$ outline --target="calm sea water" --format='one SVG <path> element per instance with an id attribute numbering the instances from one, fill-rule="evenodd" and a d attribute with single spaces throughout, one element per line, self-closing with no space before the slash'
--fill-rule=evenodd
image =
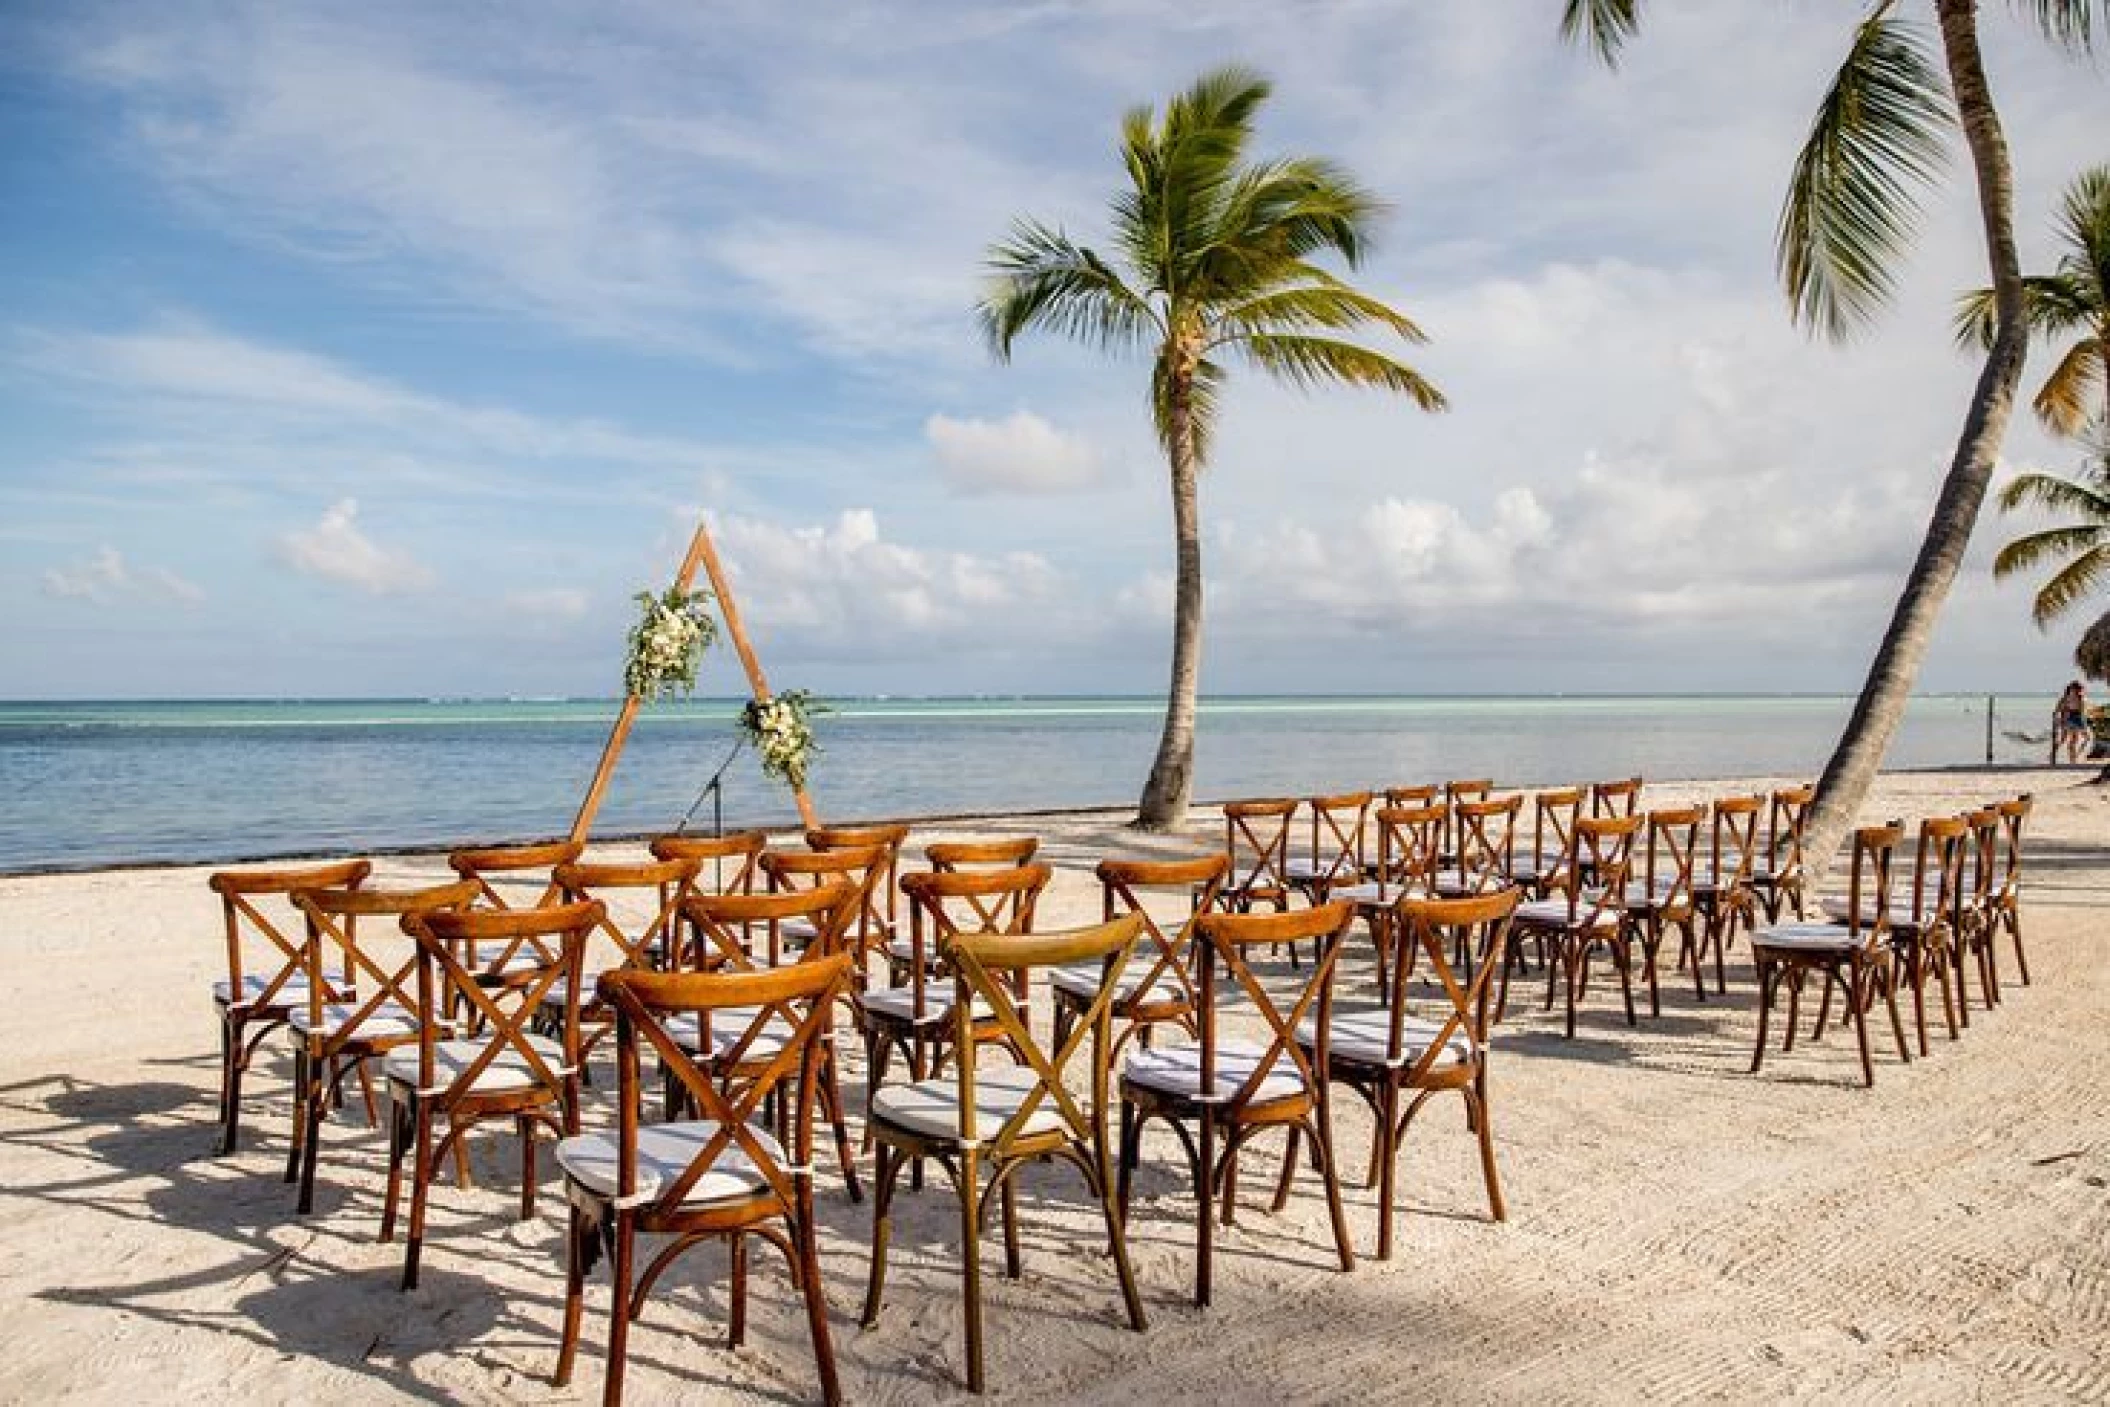
<path id="1" fill-rule="evenodd" d="M 0 703 L 0 872 L 486 842 L 563 834 L 591 776 L 616 708 L 612 701 L 341 701 Z M 1354 698 L 1227 698 L 1203 704 L 1196 796 L 1306 793 L 1480 774 L 1525 786 L 1636 773 L 1665 779 L 1816 772 L 1851 706 L 1845 697 Z M 823 748 L 811 785 L 823 815 L 840 820 L 1132 804 L 1155 747 L 1162 704 L 1135 698 L 847 700 L 819 725 Z M 671 828 L 732 749 L 737 702 L 718 700 L 648 708 L 633 733 L 595 833 L 632 834 Z M 1985 698 L 1918 698 L 1890 754 L 1892 767 L 1937 766 L 1983 759 Z M 790 798 L 742 754 L 726 772 L 720 802 L 727 826 L 792 821 Z M 2042 731 L 2052 700 L 2002 698 L 1999 728 Z M 1997 755 L 2021 761 L 2038 750 L 2000 736 Z M 709 827 L 713 805 L 704 801 L 694 825 Z"/>

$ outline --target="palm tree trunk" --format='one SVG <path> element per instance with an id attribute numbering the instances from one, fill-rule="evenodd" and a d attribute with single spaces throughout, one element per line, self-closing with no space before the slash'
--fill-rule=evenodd
<path id="1" fill-rule="evenodd" d="M 1167 831 L 1183 823 L 1191 795 L 1203 604 L 1198 507 L 1198 468 L 1194 451 L 1190 379 L 1175 372 L 1168 390 L 1168 438 L 1176 545 L 1175 613 L 1173 650 L 1165 721 L 1158 750 L 1142 795 L 1135 824 L 1145 830 Z"/>
<path id="2" fill-rule="evenodd" d="M 1853 824 L 1908 702 L 1938 616 L 1956 576 L 1982 506 L 2022 373 L 2026 345 L 2020 268 L 2013 235 L 2011 173 L 2007 147 L 1982 64 L 1976 27 L 1976 0 L 1936 0 L 1947 69 L 1977 181 L 1995 299 L 1996 331 L 1927 532 L 1849 721 L 1823 773 L 1808 822 L 1806 854 L 1810 874 L 1819 883 Z"/>

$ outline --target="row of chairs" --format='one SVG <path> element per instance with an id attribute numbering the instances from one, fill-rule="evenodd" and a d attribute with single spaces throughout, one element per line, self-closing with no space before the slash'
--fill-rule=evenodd
<path id="1" fill-rule="evenodd" d="M 865 1320 L 880 1311 L 890 1208 L 901 1172 L 933 1157 L 950 1167 L 964 1202 L 970 1385 L 983 1382 L 976 1239 L 990 1197 L 1005 1208 L 1007 1269 L 1019 1270 L 1011 1178 L 1023 1163 L 1051 1157 L 1077 1165 L 1104 1209 L 1133 1326 L 1144 1321 L 1121 1238 L 1145 1125 L 1159 1119 L 1181 1128 L 1199 1198 L 1197 1301 L 1209 1301 L 1212 1225 L 1235 1215 L 1238 1152 L 1259 1132 L 1292 1128 L 1275 1204 L 1282 1206 L 1306 1141 L 1327 1193 L 1340 1264 L 1353 1266 L 1324 1106 L 1332 1080 L 1359 1092 L 1379 1115 L 1370 1178 L 1383 1181 L 1378 1254 L 1391 1254 L 1392 1163 L 1407 1125 L 1431 1093 L 1457 1089 L 1472 1109 L 1494 1214 L 1503 1215 L 1486 1100 L 1487 954 L 1503 950 L 1513 899 L 1476 897 L 1402 914 L 1437 972 L 1461 941 L 1479 955 L 1479 977 L 1446 980 L 1447 1005 L 1432 1021 L 1410 1019 L 1406 998 L 1335 1021 L 1332 974 L 1356 909 L 1343 901 L 1285 916 L 1222 912 L 1228 857 L 1102 863 L 1105 922 L 1087 931 L 1035 934 L 1034 904 L 1051 875 L 1028 841 L 927 850 L 930 867 L 884 887 L 909 899 L 907 933 L 891 923 L 879 883 L 900 847 L 765 851 L 742 839 L 656 842 L 650 862 L 594 866 L 564 845 L 456 852 L 452 884 L 374 889 L 369 862 L 213 876 L 226 912 L 230 978 L 220 985 L 223 1147 L 237 1141 L 242 1070 L 270 1029 L 293 1031 L 296 1096 L 288 1174 L 311 1207 L 322 1124 L 347 1079 L 381 1069 L 390 1090 L 389 1173 L 381 1236 L 393 1238 L 405 1181 L 410 1190 L 404 1285 L 416 1284 L 429 1188 L 474 1127 L 500 1117 L 514 1121 L 523 1146 L 522 1217 L 534 1214 L 536 1132 L 556 1135 L 571 1217 L 562 1376 L 574 1361 L 584 1276 L 604 1247 L 617 1263 L 608 1397 L 619 1398 L 626 1322 L 672 1257 L 701 1238 L 733 1242 L 734 1340 L 743 1332 L 747 1236 L 777 1243 L 807 1298 L 826 1396 L 837 1396 L 813 1240 L 811 1149 L 815 1111 L 833 1122 L 848 1195 L 859 1198 L 829 1035 L 838 1001 L 854 1010 L 868 1042 L 866 1141 L 878 1147 L 874 1249 Z M 580 1131 L 581 1082 L 595 1034 L 615 1032 L 617 1121 L 613 1134 Z M 1254 943 L 1313 942 L 1321 956 L 1293 999 L 1278 1007 L 1249 965 Z M 1259 1044 L 1225 1038 L 1215 1019 L 1221 999 L 1247 998 L 1269 1032 Z M 642 1051 L 655 1052 L 664 1117 L 644 1122 Z M 676 1237 L 634 1282 L 634 1236 L 656 1230 Z M 1039 1043 L 1029 1025 L 1036 973 L 1052 1010 L 1053 1038 Z M 371 927 L 392 918 L 412 946 L 391 959 Z M 1116 1069 L 1123 1130 L 1117 1168 L 1106 1125 Z M 908 1050 L 911 1080 L 885 1083 L 886 1051 Z M 978 1050 L 1005 1047 L 1012 1069 L 977 1069 Z M 265 902 L 288 897 L 301 922 L 298 935 Z M 882 953 L 896 982 L 881 986 L 862 970 Z M 1090 1067 L 1083 1101 L 1063 1075 L 1081 1060 Z M 1151 1032 L 1170 1025 L 1188 1040 L 1154 1049 Z M 592 981 L 585 957 L 597 934 L 608 938 Z M 651 891 L 645 905 L 620 903 L 623 888 Z M 832 873 L 815 855 L 857 859 Z"/>

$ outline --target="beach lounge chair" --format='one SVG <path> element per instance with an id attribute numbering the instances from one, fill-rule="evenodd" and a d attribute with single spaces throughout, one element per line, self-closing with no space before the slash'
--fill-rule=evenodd
<path id="1" fill-rule="evenodd" d="M 533 1218 L 536 1198 L 536 1130 L 547 1129 L 557 1141 L 577 1131 L 581 1056 L 578 993 L 586 942 L 605 914 L 601 902 L 586 900 L 541 909 L 410 912 L 400 922 L 417 946 L 417 1032 L 413 1042 L 392 1048 L 383 1059 L 392 1101 L 389 1169 L 380 1240 L 393 1241 L 407 1158 L 411 1189 L 402 1289 L 417 1288 L 431 1184 L 448 1153 L 466 1163 L 465 1137 L 480 1122 L 511 1119 L 522 1149 L 520 1220 Z M 493 980 L 466 961 L 479 942 L 512 944 L 518 939 L 523 952 L 550 955 L 539 967 L 517 962 Z M 475 1035 L 459 1037 L 447 1024 L 450 1013 L 473 1012 Z M 535 1032 L 555 995 L 560 1008 L 548 1035 Z"/>
<path id="2" fill-rule="evenodd" d="M 302 956 L 303 937 L 290 921 L 300 917 L 289 901 L 292 893 L 306 888 L 357 887 L 371 874 L 369 861 L 356 860 L 304 868 L 215 872 L 207 882 L 222 903 L 227 977 L 212 982 L 212 996 L 219 1022 L 221 1054 L 219 1110 L 221 1155 L 234 1152 L 239 1140 L 242 1081 L 259 1045 L 308 999 Z"/>
<path id="3" fill-rule="evenodd" d="M 1759 1073 L 1766 1047 L 1770 1014 L 1781 985 L 1788 988 L 1788 1010 L 1782 1051 L 1792 1051 L 1801 994 L 1809 975 L 1816 974 L 1825 984 L 1811 1039 L 1822 1036 L 1836 987 L 1846 1007 L 1841 1018 L 1855 1025 L 1865 1085 L 1875 1083 L 1866 1014 L 1879 995 L 1888 1007 L 1900 1060 L 1909 1063 L 1910 1055 L 1896 999 L 1896 967 L 1889 934 L 1889 911 L 1894 850 L 1904 834 L 1896 822 L 1887 826 L 1862 828 L 1854 834 L 1845 922 L 1770 924 L 1755 931 L 1751 940 L 1759 987 L 1759 1018 L 1751 1074 Z"/>
<path id="4" fill-rule="evenodd" d="M 1063 1162 L 1077 1169 L 1099 1206 L 1131 1329 L 1146 1329 L 1145 1312 L 1127 1251 L 1124 1223 L 1114 1199 L 1113 1161 L 1106 1126 L 1115 1000 L 1143 924 L 1133 912 L 1094 927 L 1050 934 L 954 933 L 940 941 L 953 989 L 946 1004 L 953 1024 L 950 1045 L 956 1054 L 951 1074 L 881 1088 L 869 1115 L 878 1150 L 870 1278 L 861 1323 L 876 1327 L 883 1299 L 895 1190 L 903 1167 L 931 1157 L 946 1167 L 959 1201 L 968 1388 L 979 1394 L 986 1384 L 980 1277 L 980 1237 L 991 1201 L 1000 1204 L 1008 1278 L 1022 1274 L 1015 1191 L 1018 1172 L 1033 1162 Z M 1088 966 L 1098 968 L 1098 986 L 1067 1032 L 1048 1047 L 1035 1040 L 1025 1017 L 1032 974 Z M 979 1064 L 973 1011 L 986 1008 L 1018 1062 L 1014 1068 L 989 1069 Z M 1082 1079 L 1065 1078 L 1078 1063 L 1086 1066 Z M 1079 1084 L 1087 1091 L 1081 1102 L 1071 1090 Z"/>
<path id="5" fill-rule="evenodd" d="M 1334 900 L 1323 906 L 1277 914 L 1216 913 L 1197 920 L 1199 1035 L 1195 1042 L 1131 1052 L 1121 1078 L 1122 1112 L 1120 1207 L 1126 1221 L 1144 1131 L 1153 1119 L 1176 1125 L 1197 1197 L 1196 1305 L 1207 1307 L 1212 1297 L 1214 1230 L 1219 1211 L 1225 1226 L 1235 1222 L 1238 1157 L 1254 1136 L 1279 1129 L 1289 1135 L 1273 1207 L 1286 1206 L 1302 1139 L 1308 1138 L 1329 1208 L 1340 1269 L 1353 1270 L 1354 1254 L 1343 1210 L 1326 1101 L 1333 985 L 1343 939 L 1356 914 L 1353 904 Z M 1313 967 L 1285 1010 L 1251 969 L 1247 954 L 1255 946 L 1312 942 L 1318 952 Z M 1221 1008 L 1241 995 L 1264 1026 L 1259 1041 L 1227 1038 L 1221 1031 Z M 1297 1042 L 1296 1031 L 1308 1021 L 1319 1034 L 1309 1051 Z"/>
<path id="6" fill-rule="evenodd" d="M 707 973 L 611 972 L 602 978 L 598 996 L 616 1012 L 618 1088 L 615 1128 L 567 1138 L 556 1148 L 568 1202 L 566 1298 L 555 1384 L 570 1384 L 583 1317 L 584 1281 L 606 1245 L 611 1259 L 611 1311 L 603 1402 L 617 1405 L 622 1399 L 630 1326 L 644 1300 L 671 1262 L 700 1243 L 721 1239 L 730 1245 L 730 1345 L 744 1343 L 750 1242 L 758 1237 L 784 1252 L 803 1301 L 824 1403 L 841 1402 L 824 1294 L 813 1197 L 812 1128 L 833 1004 L 846 982 L 850 958 L 840 953 L 769 970 Z M 731 1011 L 747 1014 L 738 1040 L 753 1048 L 773 1025 L 784 1034 L 756 1075 L 729 1095 L 669 1028 L 677 1016 L 698 1021 Z M 649 1048 L 680 1083 L 699 1115 L 688 1121 L 642 1124 L 642 1054 Z M 789 1105 L 789 1146 L 757 1120 L 775 1096 Z M 635 1262 L 641 1233 L 670 1237 L 639 1274 Z"/>
<path id="7" fill-rule="evenodd" d="M 1369 1178 L 1379 1186 L 1378 1259 L 1391 1258 L 1398 1148 L 1414 1118 L 1434 1094 L 1456 1090 L 1466 1102 L 1469 1125 L 1477 1137 L 1490 1213 L 1497 1222 L 1507 1218 L 1494 1158 L 1487 1085 L 1490 986 L 1521 893 L 1512 887 L 1492 892 L 1456 898 L 1405 898 L 1397 908 L 1402 939 L 1420 948 L 1428 960 L 1427 977 L 1439 987 L 1444 1002 L 1433 1017 L 1417 1018 L 1408 1013 L 1415 990 L 1400 963 L 1379 1007 L 1352 1010 L 1334 1007 L 1328 1030 L 1329 1078 L 1357 1092 L 1371 1107 L 1374 1124 Z M 1479 956 L 1474 969 L 1462 982 L 1445 954 L 1462 949 Z M 1316 1056 L 1317 1024 L 1309 1020 L 1298 1027 L 1298 1043 Z M 1401 1098 L 1412 1093 L 1403 1110 Z"/>

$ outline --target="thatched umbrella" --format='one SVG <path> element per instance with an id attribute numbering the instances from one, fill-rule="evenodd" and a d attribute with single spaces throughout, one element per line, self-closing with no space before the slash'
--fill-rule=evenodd
<path id="1" fill-rule="evenodd" d="M 2085 676 L 2098 681 L 2110 682 L 2110 612 L 2106 612 L 2091 625 L 2081 638 L 2074 652 L 2075 663 Z"/>

